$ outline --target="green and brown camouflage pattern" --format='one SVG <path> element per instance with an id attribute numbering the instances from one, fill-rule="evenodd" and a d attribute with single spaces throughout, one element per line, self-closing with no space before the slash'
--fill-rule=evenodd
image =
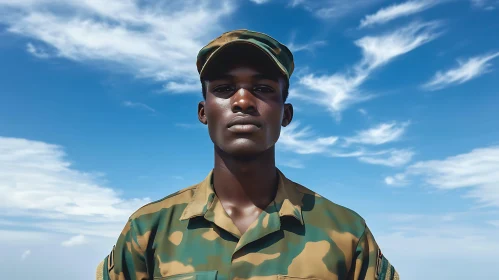
<path id="1" fill-rule="evenodd" d="M 197 58 L 197 69 L 201 77 L 204 75 L 204 70 L 211 60 L 225 48 L 237 44 L 249 44 L 255 46 L 269 56 L 278 67 L 283 74 L 289 79 L 294 71 L 294 62 L 292 53 L 287 47 L 275 39 L 268 35 L 263 33 L 242 29 L 227 32 L 213 40 L 199 51 Z"/>
<path id="2" fill-rule="evenodd" d="M 365 221 L 355 212 L 333 203 L 310 190 L 288 179 L 278 170 L 279 182 L 275 199 L 261 214 L 245 233 L 241 234 L 223 208 L 212 187 L 212 171 L 202 182 L 142 207 L 131 216 L 112 251 L 97 268 L 97 279 L 111 280 L 124 279 L 250 279 L 254 280 L 289 279 L 353 279 L 386 280 L 399 279 L 397 272 L 382 254 Z"/>

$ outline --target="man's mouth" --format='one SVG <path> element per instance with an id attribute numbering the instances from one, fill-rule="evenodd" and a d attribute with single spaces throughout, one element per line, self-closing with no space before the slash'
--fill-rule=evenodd
<path id="1" fill-rule="evenodd" d="M 242 124 L 238 125 L 234 125 L 230 127 L 229 128 L 228 130 L 232 132 L 239 133 L 252 133 L 258 131 L 260 128 L 258 126 L 251 124 Z"/>
<path id="2" fill-rule="evenodd" d="M 261 122 L 254 118 L 250 117 L 236 117 L 229 122 L 227 126 L 229 131 L 237 133 L 250 133 L 255 132 L 261 128 L 262 124 Z"/>

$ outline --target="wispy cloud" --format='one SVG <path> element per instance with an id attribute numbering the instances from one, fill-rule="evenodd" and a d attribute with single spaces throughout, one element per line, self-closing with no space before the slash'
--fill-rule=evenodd
<path id="1" fill-rule="evenodd" d="M 325 41 L 319 40 L 321 41 L 316 41 L 304 44 L 296 44 L 293 42 L 291 42 L 286 46 L 294 53 L 302 51 L 308 51 L 313 52 L 316 48 L 327 45 L 326 41 Z"/>
<path id="2" fill-rule="evenodd" d="M 278 147 L 279 146 L 286 150 L 290 150 L 296 153 L 301 154 L 312 154 L 321 153 L 327 151 L 329 147 L 333 146 L 339 138 L 335 136 L 325 137 L 315 137 L 309 126 L 299 130 L 300 122 L 294 122 L 287 127 L 282 130 L 278 143 Z"/>
<path id="3" fill-rule="evenodd" d="M 392 150 L 384 151 L 380 154 L 372 156 L 359 156 L 359 161 L 371 164 L 388 166 L 391 167 L 397 167 L 405 165 L 411 161 L 414 154 L 413 150 L 404 149 L 402 150 L 394 149 Z"/>
<path id="4" fill-rule="evenodd" d="M 82 1 L 47 0 L 35 1 L 27 0 L 0 1 L 1 23 L 7 26 L 8 32 L 40 41 L 55 51 L 53 55 L 81 62 L 100 61 L 116 67 L 120 71 L 125 69 L 139 77 L 151 78 L 158 81 L 192 84 L 198 81 L 195 60 L 197 53 L 204 44 L 225 30 L 221 26 L 221 19 L 233 12 L 233 2 L 227 0 L 219 1 L 211 0 L 199 2 L 190 0 L 180 1 L 158 1 L 147 5 L 137 1 L 104 0 Z M 33 43 L 28 49 L 34 55 L 41 54 Z"/>
<path id="5" fill-rule="evenodd" d="M 354 136 L 345 138 L 345 141 L 347 145 L 354 143 L 360 144 L 373 145 L 378 145 L 385 144 L 391 142 L 398 141 L 402 137 L 410 123 L 411 122 L 396 123 L 398 122 L 392 122 L 388 123 L 382 123 L 374 127 L 370 128 L 366 130 L 360 131 Z"/>
<path id="6" fill-rule="evenodd" d="M 417 278 L 427 278 L 427 274 L 432 274 L 431 279 L 458 279 L 473 278 L 476 272 L 465 275 L 458 271 L 452 273 L 454 267 L 466 265 L 471 258 L 479 263 L 494 263 L 488 259 L 493 259 L 499 247 L 499 230 L 487 224 L 487 219 L 492 219 L 498 214 L 480 211 L 441 212 L 437 210 L 432 212 L 386 213 L 375 213 L 370 221 L 377 221 L 379 230 L 376 239 L 384 251 L 385 255 L 390 256 L 390 260 L 410 260 L 411 264 L 417 263 L 418 268 L 406 269 L 404 273 L 408 273 Z M 418 272 L 420 267 L 431 267 L 436 261 L 442 264 L 437 269 Z M 483 274 L 479 278 L 492 273 L 493 269 Z M 448 263 L 441 260 L 447 260 L 451 256 L 455 256 Z M 461 258 L 463 249 L 467 253 Z M 455 244 L 463 244 L 463 246 L 455 246 Z M 407 250 L 399 250 L 402 246 Z M 443 265 L 449 269 L 442 269 Z"/>
<path id="7" fill-rule="evenodd" d="M 408 184 L 408 182 L 405 174 L 399 173 L 400 174 L 396 174 L 393 176 L 386 176 L 384 180 L 387 185 L 394 186 L 403 186 Z"/>
<path id="8" fill-rule="evenodd" d="M 305 168 L 305 165 L 301 161 L 294 159 L 292 160 L 284 160 L 279 162 L 278 165 L 280 165 L 288 167 L 297 169 L 301 169 Z"/>
<path id="9" fill-rule="evenodd" d="M 107 236 L 116 237 L 130 214 L 141 206 L 150 201 L 150 199 L 122 199 L 115 190 L 102 186 L 102 175 L 83 172 L 75 169 L 67 159 L 62 147 L 42 142 L 24 139 L 0 137 L 0 193 L 0 218 L 31 229 L 44 229 L 50 232 L 58 231 L 64 233 Z M 37 218 L 35 224 L 19 217 Z"/>
<path id="10" fill-rule="evenodd" d="M 357 13 L 369 7 L 377 4 L 381 0 L 357 0 L 353 1 L 337 0 L 292 0 L 290 4 L 291 7 L 295 7 L 302 6 L 306 10 L 312 13 L 319 18 L 329 20 L 333 20 L 342 18 L 351 14 Z"/>
<path id="11" fill-rule="evenodd" d="M 123 104 L 123 106 L 131 108 L 137 108 L 142 109 L 155 113 L 156 111 L 156 110 L 145 104 L 141 103 L 128 101 L 124 101 Z"/>
<path id="12" fill-rule="evenodd" d="M 250 1 L 255 3 L 258 4 L 263 4 L 268 2 L 271 0 L 250 0 Z"/>
<path id="13" fill-rule="evenodd" d="M 499 4 L 499 1 L 495 0 L 471 0 L 471 2 L 474 7 L 490 11 L 495 10 Z"/>
<path id="14" fill-rule="evenodd" d="M 28 43 L 26 47 L 28 48 L 26 49 L 29 53 L 38 58 L 43 58 L 41 59 L 49 58 L 50 56 L 44 49 L 37 47 L 35 47 L 32 43 Z"/>
<path id="15" fill-rule="evenodd" d="M 21 259 L 24 260 L 29 256 L 31 255 L 31 250 L 27 250 L 21 255 Z"/>
<path id="16" fill-rule="evenodd" d="M 61 245 L 65 247 L 71 247 L 85 244 L 86 243 L 87 243 L 86 237 L 83 235 L 78 235 L 72 237 L 68 240 L 62 242 Z"/>
<path id="17" fill-rule="evenodd" d="M 186 123 L 176 123 L 175 126 L 177 127 L 186 128 L 184 129 L 200 128 L 204 127 L 204 125 L 200 123 L 196 124 L 192 123 L 194 124 Z"/>
<path id="18" fill-rule="evenodd" d="M 424 23 L 416 22 L 380 36 L 367 36 L 355 42 L 363 51 L 363 61 L 358 65 L 359 71 L 367 71 L 375 69 L 386 64 L 399 56 L 407 53 L 437 38 L 441 33 L 436 30 L 441 25 L 437 22 L 426 22 Z"/>
<path id="19" fill-rule="evenodd" d="M 439 218 L 430 222 L 426 216 L 423 221 L 418 223 L 402 223 L 394 228 L 389 234 L 378 235 L 376 240 L 383 245 L 385 252 L 390 252 L 390 254 L 399 256 L 399 258 L 429 258 L 435 260 L 440 260 L 449 256 L 460 255 L 463 251 L 467 252 L 467 257 L 480 258 L 489 258 L 494 256 L 499 248 L 498 229 L 484 229 L 483 226 L 478 226 L 468 223 L 461 223 L 457 222 L 444 224 Z M 439 277 L 435 279 L 448 279 L 450 278 Z M 456 244 L 463 244 L 463 246 L 456 246 Z M 399 250 L 402 246 L 406 250 Z M 427 254 L 430 249 L 432 254 Z"/>
<path id="20" fill-rule="evenodd" d="M 491 221 L 488 221 L 488 223 L 498 228 L 499 228 L 499 220 L 495 220 Z"/>
<path id="21" fill-rule="evenodd" d="M 448 70 L 444 72 L 438 71 L 430 81 L 423 85 L 423 88 L 427 90 L 437 90 L 445 88 L 453 85 L 460 84 L 464 83 L 470 80 L 478 77 L 482 75 L 491 71 L 491 65 L 490 61 L 499 56 L 499 52 L 472 57 L 466 60 L 467 61 L 458 60 L 458 67 Z"/>
<path id="22" fill-rule="evenodd" d="M 199 80 L 198 80 L 190 82 L 186 83 L 184 83 L 175 82 L 171 81 L 164 85 L 164 91 L 168 93 L 197 93 L 201 95 L 202 91 L 202 87 Z"/>
<path id="23" fill-rule="evenodd" d="M 369 150 L 363 147 L 361 147 L 353 150 L 349 149 L 340 149 L 338 148 L 333 150 L 328 154 L 330 157 L 349 158 L 357 158 L 360 162 L 370 164 L 377 165 L 381 165 L 391 167 L 399 167 L 405 165 L 411 161 L 415 153 L 410 149 L 402 149 L 374 150 Z"/>
<path id="24" fill-rule="evenodd" d="M 341 117 L 341 112 L 353 104 L 368 100 L 373 97 L 360 91 L 360 87 L 375 70 L 385 65 L 397 57 L 413 50 L 433 40 L 439 36 L 437 29 L 440 25 L 436 22 L 428 22 L 426 23 L 414 23 L 385 34 L 377 36 L 367 36 L 355 41 L 356 45 L 361 48 L 363 56 L 362 60 L 357 63 L 345 73 L 338 73 L 331 75 L 325 75 L 319 76 L 312 74 L 305 75 L 299 78 L 299 83 L 310 91 L 312 91 L 312 95 L 297 95 L 294 97 L 323 106 L 333 113 L 338 121 Z"/>
<path id="25" fill-rule="evenodd" d="M 499 146 L 491 146 L 493 147 L 479 148 L 475 149 L 468 153 L 458 155 L 439 160 L 420 161 L 407 167 L 405 172 L 385 178 L 385 182 L 390 185 L 395 185 L 403 183 L 407 183 L 409 178 L 418 178 L 428 185 L 440 190 L 470 189 L 466 196 L 476 199 L 482 205 L 499 207 Z"/>
<path id="26" fill-rule="evenodd" d="M 292 7 L 295 7 L 299 5 L 304 3 L 307 0 L 291 0 L 289 5 Z"/>
<path id="27" fill-rule="evenodd" d="M 386 129 L 382 124 L 377 127 L 360 132 L 355 138 L 346 138 L 334 136 L 326 137 L 317 136 L 309 127 L 299 128 L 301 123 L 295 122 L 282 130 L 277 146 L 284 150 L 298 154 L 323 154 L 330 157 L 353 157 L 364 163 L 394 167 L 402 166 L 411 161 L 414 153 L 411 149 L 390 149 L 378 151 L 370 151 L 365 149 L 363 145 L 380 145 L 398 140 L 402 135 L 408 123 L 399 124 L 391 123 Z M 304 167 L 302 163 L 287 162 L 280 164 L 295 168 L 300 168 Z M 351 143 L 356 143 L 358 147 L 353 149 L 347 148 Z M 342 145 L 337 145 L 338 140 L 345 143 Z"/>
<path id="28" fill-rule="evenodd" d="M 358 112 L 363 115 L 366 116 L 368 114 L 367 110 L 360 108 L 362 109 L 358 109 Z"/>
<path id="29" fill-rule="evenodd" d="M 404 17 L 421 12 L 433 6 L 438 3 L 436 0 L 418 0 L 414 1 L 409 1 L 402 3 L 396 4 L 383 8 L 379 10 L 374 14 L 365 16 L 361 21 L 359 28 L 364 28 L 370 26 L 386 23 L 395 19 L 402 17 Z"/>

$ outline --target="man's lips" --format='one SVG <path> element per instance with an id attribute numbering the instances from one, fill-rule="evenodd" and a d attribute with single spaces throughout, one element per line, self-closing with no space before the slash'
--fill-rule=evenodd
<path id="1" fill-rule="evenodd" d="M 251 117 L 237 117 L 228 122 L 227 127 L 229 128 L 236 125 L 253 125 L 261 128 L 262 124 L 258 119 Z"/>
<path id="2" fill-rule="evenodd" d="M 251 133 L 256 131 L 259 130 L 262 125 L 262 123 L 258 120 L 252 117 L 237 117 L 233 119 L 227 124 L 228 129 L 232 132 L 243 133 Z"/>

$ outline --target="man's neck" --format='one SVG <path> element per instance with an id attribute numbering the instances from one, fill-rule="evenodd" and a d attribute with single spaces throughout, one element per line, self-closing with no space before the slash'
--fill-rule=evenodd
<path id="1" fill-rule="evenodd" d="M 215 147 L 215 165 L 213 173 L 213 183 L 216 194 L 223 204 L 239 208 L 244 208 L 254 206 L 263 209 L 274 200 L 277 187 L 278 178 L 275 163 L 275 150 L 274 147 L 252 158 L 239 158 L 231 156 Z"/>

